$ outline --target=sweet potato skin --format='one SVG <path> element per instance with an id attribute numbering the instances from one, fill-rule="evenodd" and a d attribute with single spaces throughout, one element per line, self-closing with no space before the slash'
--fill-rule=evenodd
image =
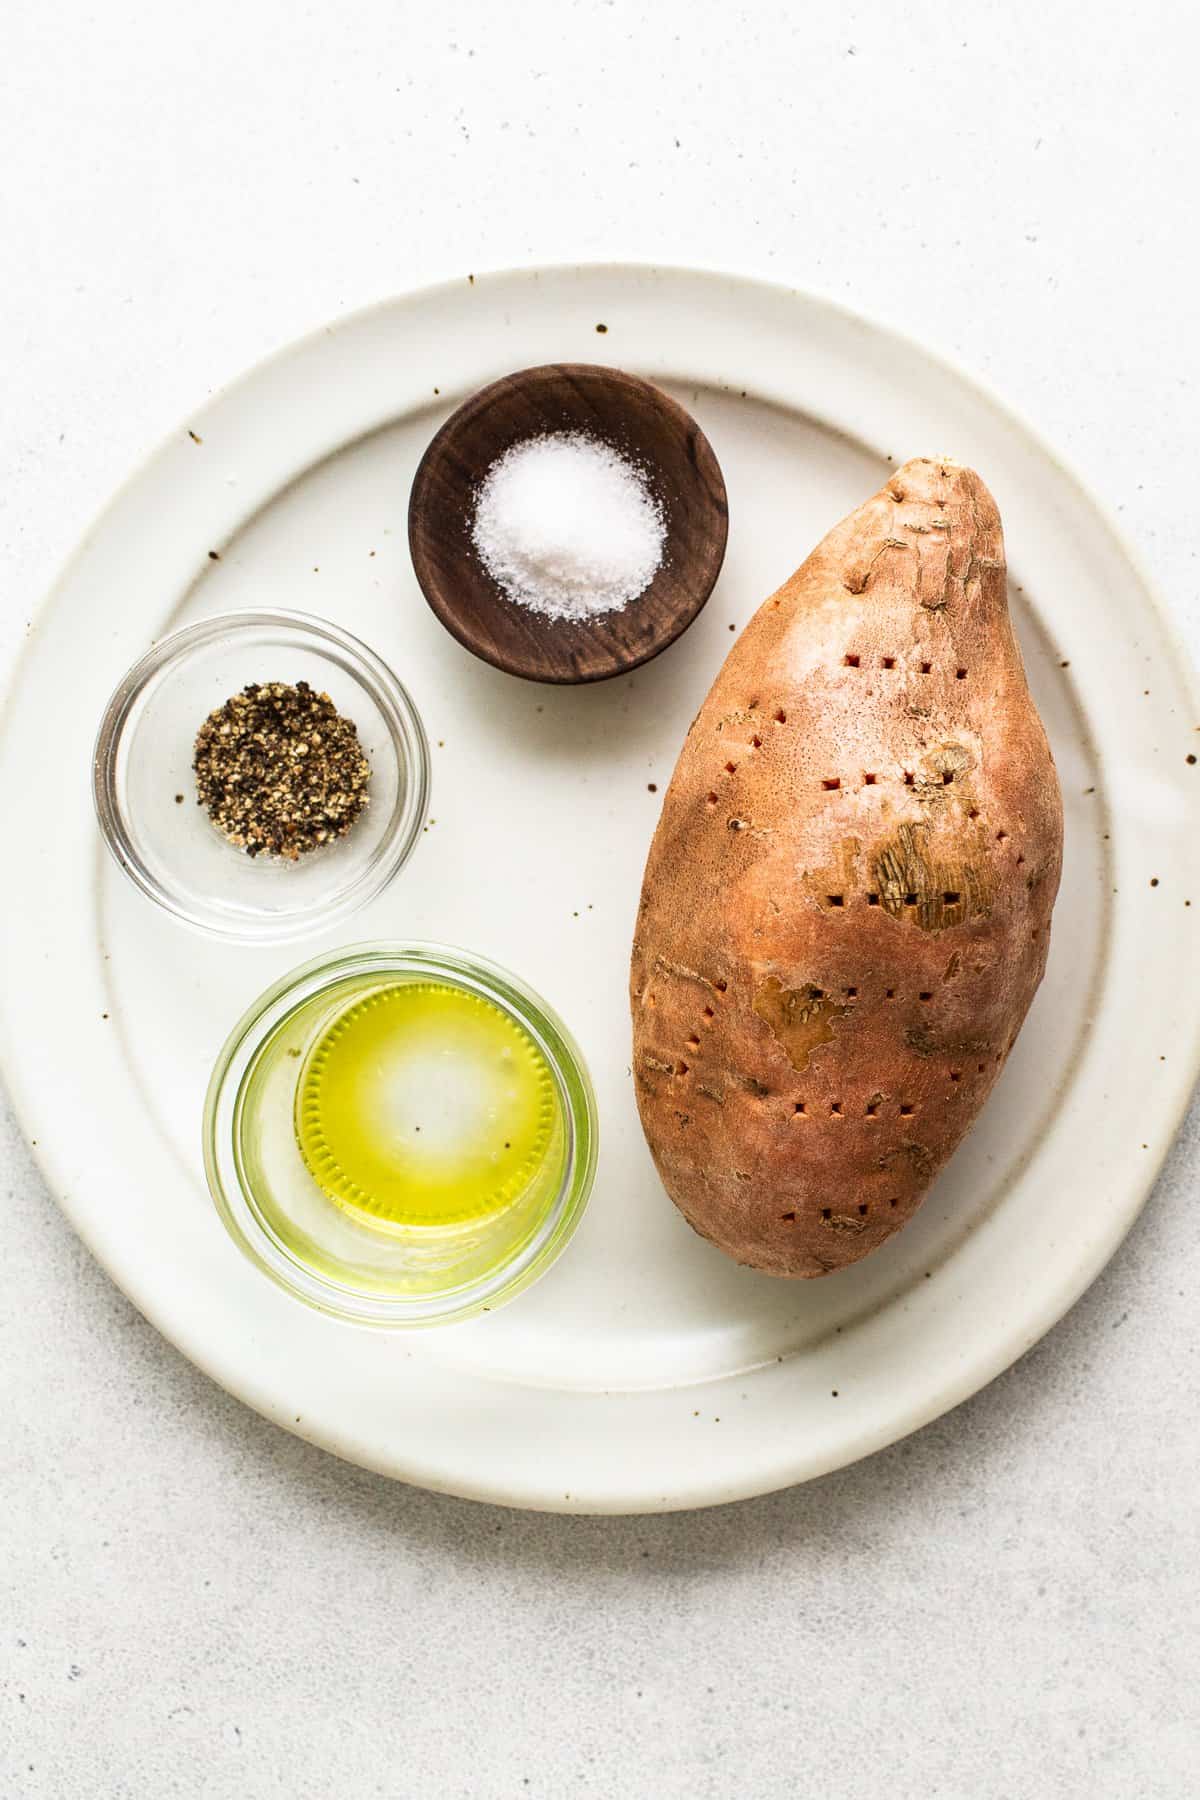
<path id="1" fill-rule="evenodd" d="M 666 1190 L 695 1229 L 740 1262 L 779 1276 L 820 1276 L 862 1258 L 904 1224 L 987 1100 L 1044 972 L 1063 847 L 1058 777 L 1009 622 L 1002 531 L 995 502 L 975 472 L 948 462 L 915 460 L 828 535 L 791 579 L 762 606 L 725 662 L 684 743 L 648 858 L 632 956 L 633 1068 L 643 1129 Z"/>

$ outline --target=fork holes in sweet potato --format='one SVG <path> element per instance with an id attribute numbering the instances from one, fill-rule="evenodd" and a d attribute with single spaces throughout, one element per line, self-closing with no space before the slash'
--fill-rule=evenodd
<path id="1" fill-rule="evenodd" d="M 896 658 L 889 656 L 884 656 L 881 665 L 885 670 L 891 670 L 895 668 Z"/>
<path id="2" fill-rule="evenodd" d="M 886 990 L 885 997 L 888 1000 L 893 1000 L 895 997 L 896 990 L 891 988 Z"/>
<path id="3" fill-rule="evenodd" d="M 942 776 L 943 785 L 951 785 L 954 779 L 954 775 L 952 771 L 948 770 L 944 770 Z"/>
<path id="4" fill-rule="evenodd" d="M 795 1222 L 796 1218 L 796 1214 L 795 1211 L 789 1211 L 780 1215 L 782 1222 Z"/>
<path id="5" fill-rule="evenodd" d="M 844 906 L 844 896 L 840 894 L 826 896 L 830 907 L 840 908 Z"/>
<path id="6" fill-rule="evenodd" d="M 762 739 L 756 735 L 751 738 L 751 745 L 753 749 L 757 750 L 762 747 Z"/>
<path id="7" fill-rule="evenodd" d="M 932 669 L 932 664 L 927 661 L 922 661 L 919 666 L 919 670 L 922 675 L 927 675 L 931 673 Z"/>
<path id="8" fill-rule="evenodd" d="M 719 979 L 714 982 L 714 986 L 717 992 L 724 993 L 727 991 L 727 982 L 723 979 Z"/>
<path id="9" fill-rule="evenodd" d="M 911 771 L 905 769 L 903 778 L 904 780 L 904 785 L 912 787 L 915 783 L 915 774 Z"/>
<path id="10" fill-rule="evenodd" d="M 715 807 L 718 803 L 718 795 L 714 792 L 710 791 L 706 797 L 706 802 L 709 807 Z"/>
<path id="11" fill-rule="evenodd" d="M 863 1217 L 867 1216 L 869 1209 L 867 1203 L 860 1203 L 858 1207 L 859 1216 Z"/>
<path id="12" fill-rule="evenodd" d="M 864 772 L 863 777 L 863 782 L 864 786 L 877 785 L 877 777 L 875 773 L 869 772 Z"/>
<path id="13" fill-rule="evenodd" d="M 881 903 L 878 893 L 868 893 L 866 897 L 869 906 L 877 906 Z"/>
<path id="14" fill-rule="evenodd" d="M 860 667 L 860 657 L 855 654 L 845 654 L 843 661 L 843 665 L 847 667 L 856 669 Z"/>
<path id="15" fill-rule="evenodd" d="M 804 1102 L 795 1102 L 793 1109 L 793 1116 L 800 1117 L 805 1115 L 806 1108 Z"/>
<path id="16" fill-rule="evenodd" d="M 963 680 L 967 678 L 968 670 L 964 667 L 960 667 L 956 669 L 956 679 Z"/>
<path id="17" fill-rule="evenodd" d="M 950 891 L 948 890 L 943 892 L 943 904 L 946 906 L 953 906 L 959 904 L 961 900 L 961 894 L 956 891 Z"/>
<path id="18" fill-rule="evenodd" d="M 686 1040 L 688 1048 L 694 1052 L 699 1050 L 701 1046 L 699 1037 L 693 1036 Z"/>
<path id="19" fill-rule="evenodd" d="M 905 1117 L 909 1117 L 913 1115 L 915 1109 L 913 1104 L 909 1103 L 902 1103 L 899 1108 L 900 1116 Z"/>
<path id="20" fill-rule="evenodd" d="M 775 722 L 782 724 L 786 724 L 787 720 L 787 714 L 781 709 L 777 709 L 773 715 Z"/>
<path id="21" fill-rule="evenodd" d="M 921 1002 L 928 1002 L 932 1000 L 933 996 L 931 991 L 925 990 L 927 991 L 920 991 L 918 997 Z"/>
<path id="22" fill-rule="evenodd" d="M 856 986 L 847 986 L 844 990 L 844 997 L 848 999 L 855 999 L 858 995 L 858 990 Z"/>
<path id="23" fill-rule="evenodd" d="M 824 778 L 822 781 L 822 788 L 826 791 L 835 791 L 839 790 L 841 785 L 840 778 Z"/>
<path id="24" fill-rule="evenodd" d="M 724 766 L 726 773 L 731 775 L 735 773 L 737 768 L 737 764 L 729 760 Z"/>
<path id="25" fill-rule="evenodd" d="M 711 1007 L 705 1006 L 703 1010 L 703 1017 L 707 1020 L 711 1021 L 715 1015 L 713 1010 Z"/>
<path id="26" fill-rule="evenodd" d="M 843 1114 L 842 1103 L 839 1101 L 833 1101 L 830 1106 L 830 1110 L 831 1116 L 841 1117 Z"/>

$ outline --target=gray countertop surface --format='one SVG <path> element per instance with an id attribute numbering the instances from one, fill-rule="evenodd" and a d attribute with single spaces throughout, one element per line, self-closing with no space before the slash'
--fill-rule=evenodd
<path id="1" fill-rule="evenodd" d="M 478 1796 L 843 1797 L 1181 1796 L 1195 1792 L 1200 1667 L 1196 1296 L 1200 1289 L 1200 1114 L 1193 1108 L 1143 1216 L 1101 1279 L 1044 1343 L 978 1397 L 904 1443 L 813 1485 L 723 1509 L 645 1519 L 546 1518 L 428 1495 L 350 1468 L 265 1423 L 186 1364 L 114 1289 L 55 1208 L 12 1115 L 0 1118 L 5 1234 L 0 1312 L 0 1794 L 39 1797 Z M 4 227 L 0 653 L 7 667 L 57 566 L 128 469 L 205 394 L 283 342 L 373 298 L 468 269 L 577 258 L 639 258 L 728 266 L 815 288 L 901 326 L 984 375 L 1074 463 L 1135 541 L 1192 651 L 1199 654 L 1194 187 L 1200 152 L 1196 15 L 1150 0 L 1122 25 L 1080 4 L 825 7 L 531 0 L 522 8 L 366 0 L 355 9 L 213 0 L 204 9 L 47 0 L 15 24 L 0 73 L 0 223 Z"/>

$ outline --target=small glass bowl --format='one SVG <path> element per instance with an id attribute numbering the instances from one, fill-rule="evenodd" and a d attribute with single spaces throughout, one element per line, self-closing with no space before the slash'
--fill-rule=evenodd
<path id="1" fill-rule="evenodd" d="M 220 615 L 182 629 L 156 645 L 120 682 L 105 711 L 94 750 L 93 787 L 97 818 L 107 847 L 134 885 L 178 918 L 203 931 L 243 942 L 287 941 L 334 925 L 377 896 L 405 863 L 419 838 L 428 803 L 429 752 L 420 717 L 400 680 L 365 644 L 330 623 L 297 612 L 263 610 Z M 195 736 L 208 714 L 251 682 L 303 681 L 330 696 L 340 713 L 353 720 L 372 769 L 368 804 L 345 837 L 289 862 L 265 855 L 252 858 L 228 842 L 197 801 L 192 761 Z"/>
<path id="2" fill-rule="evenodd" d="M 360 1324 L 394 1328 L 439 1325 L 499 1307 L 539 1277 L 562 1252 L 581 1219 L 592 1187 L 598 1151 L 595 1097 L 582 1056 L 559 1019 L 529 987 L 494 964 L 465 952 L 430 944 L 379 943 L 356 946 L 313 959 L 264 992 L 235 1027 L 214 1066 L 203 1114 L 203 1154 L 208 1183 L 221 1220 L 243 1253 L 289 1294 L 328 1314 Z M 295 1127 L 297 1088 L 308 1056 L 337 1018 L 371 993 L 405 982 L 439 983 L 492 1003 L 533 1040 L 551 1074 L 556 1110 L 552 1154 L 508 1207 L 470 1220 L 403 1225 L 378 1223 L 333 1202 L 312 1177 L 301 1153 Z"/>

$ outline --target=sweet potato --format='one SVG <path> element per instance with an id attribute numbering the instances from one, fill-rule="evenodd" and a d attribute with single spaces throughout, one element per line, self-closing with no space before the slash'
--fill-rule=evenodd
<path id="1" fill-rule="evenodd" d="M 975 472 L 948 462 L 913 460 L 827 537 L 791 579 L 762 606 L 728 657 L 685 741 L 649 855 L 631 960 L 635 1085 L 645 1134 L 667 1191 L 695 1229 L 740 1262 L 780 1276 L 819 1276 L 863 1257 L 904 1225 L 986 1101 L 1043 975 L 1061 863 L 1062 815 L 1057 775 L 1009 621 L 1001 524 L 994 501 Z"/>

